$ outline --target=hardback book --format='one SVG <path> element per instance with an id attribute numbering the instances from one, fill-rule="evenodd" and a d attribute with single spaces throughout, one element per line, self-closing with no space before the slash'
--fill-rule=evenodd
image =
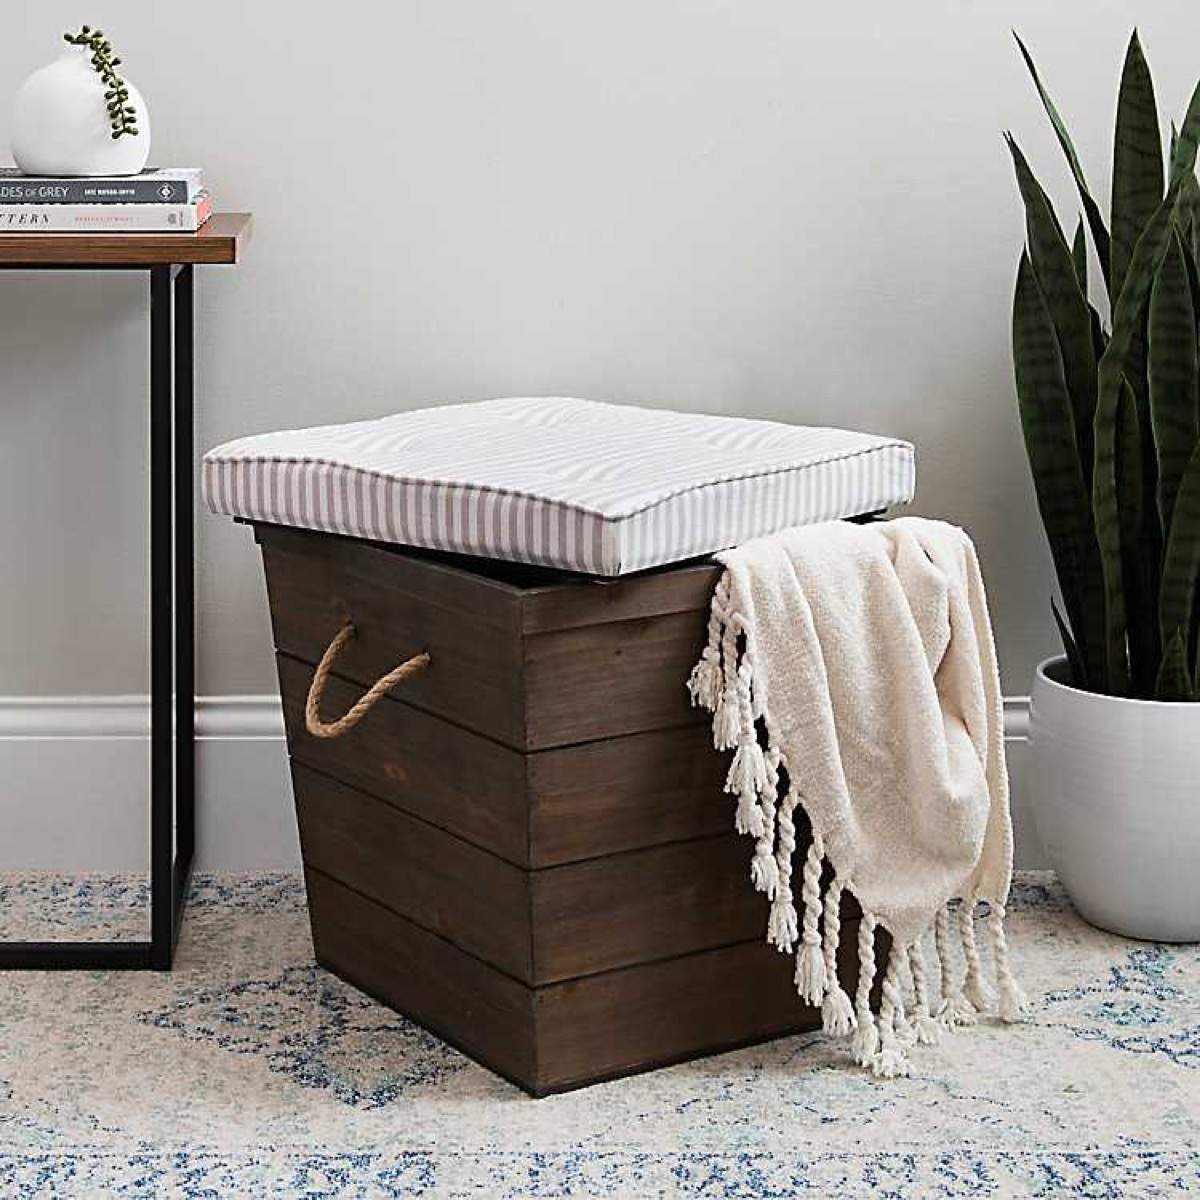
<path id="1" fill-rule="evenodd" d="M 192 204 L 203 188 L 201 168 L 147 168 L 137 175 L 116 177 L 61 178 L 24 175 L 18 167 L 0 166 L 0 204 Z"/>
<path id="2" fill-rule="evenodd" d="M 192 204 L 93 203 L 83 204 L 37 204 L 25 203 L 0 205 L 0 235 L 19 232 L 41 233 L 68 232 L 115 233 L 178 232 L 196 232 L 211 215 L 211 196 L 202 190 Z"/>

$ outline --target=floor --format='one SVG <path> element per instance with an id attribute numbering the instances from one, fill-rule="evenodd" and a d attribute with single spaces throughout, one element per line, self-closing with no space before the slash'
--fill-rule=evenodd
<path id="1" fill-rule="evenodd" d="M 912 1079 L 881 1082 L 849 1065 L 842 1047 L 813 1034 L 536 1102 L 313 965 L 300 879 L 278 876 L 198 879 L 174 974 L 0 975 L 0 1197 L 206 1197 L 617 1196 L 813 1197 L 1152 1196 L 1200 1193 L 1200 948 L 1143 946 L 1094 931 L 1076 919 L 1051 876 L 1022 876 L 1009 912 L 1014 960 L 1035 1008 L 1025 1027 L 977 1026 L 918 1054 Z M 67 931 L 128 929 L 145 900 L 141 884 L 121 879 L 28 877 L 0 879 L 0 937 L 26 933 L 37 920 Z"/>

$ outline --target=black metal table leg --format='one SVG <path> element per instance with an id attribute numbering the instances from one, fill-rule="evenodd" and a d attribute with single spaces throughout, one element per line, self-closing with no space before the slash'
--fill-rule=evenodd
<path id="1" fill-rule="evenodd" d="M 194 286 L 192 266 L 150 266 L 150 660 L 151 721 L 150 742 L 150 941 L 78 942 L 57 941 L 0 943 L 0 969 L 171 969 L 194 854 L 194 595 L 193 538 Z"/>
<path id="2" fill-rule="evenodd" d="M 174 860 L 174 657 L 174 463 L 173 442 L 174 402 L 173 343 L 174 332 L 172 268 L 151 268 L 150 394 L 150 634 L 151 723 L 150 740 L 151 838 L 151 921 L 152 967 L 166 970 L 171 964 L 174 926 L 173 864 Z"/>
<path id="3" fill-rule="evenodd" d="M 195 717 L 194 504 L 194 269 L 190 264 L 179 267 L 174 283 L 174 380 L 175 644 L 175 816 L 176 826 L 173 886 L 174 920 L 172 938 L 177 941 L 195 847 Z"/>

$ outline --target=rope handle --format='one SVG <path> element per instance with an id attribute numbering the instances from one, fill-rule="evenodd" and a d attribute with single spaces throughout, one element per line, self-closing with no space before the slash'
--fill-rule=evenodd
<path id="1" fill-rule="evenodd" d="M 411 657 L 378 679 L 350 708 L 342 717 L 328 723 L 322 721 L 319 714 L 322 697 L 333 666 L 347 644 L 355 637 L 356 631 L 352 622 L 348 622 L 335 636 L 328 646 L 315 670 L 306 701 L 305 720 L 307 731 L 315 737 L 331 739 L 339 737 L 357 725 L 384 695 L 401 682 L 423 671 L 431 662 L 430 654 L 424 651 Z"/>

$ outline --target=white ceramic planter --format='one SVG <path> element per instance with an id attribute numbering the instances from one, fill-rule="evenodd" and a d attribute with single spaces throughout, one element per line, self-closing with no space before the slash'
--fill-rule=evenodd
<path id="1" fill-rule="evenodd" d="M 1079 914 L 1096 926 L 1129 937 L 1157 941 L 1200 941 L 1200 704 L 1171 703 L 1112 698 L 1065 686 L 1066 662 L 1059 657 L 1039 666 L 1032 695 L 1028 783 L 1035 821 L 1049 857 Z"/>
<path id="2" fill-rule="evenodd" d="M 31 74 L 18 91 L 11 126 L 12 152 L 15 163 L 27 174 L 55 176 L 99 176 L 136 174 L 146 166 L 150 148 L 150 124 L 145 102 L 136 87 L 126 79 L 129 95 L 128 103 L 136 109 L 138 135 L 112 138 L 102 79 L 91 65 L 89 53 L 84 47 L 70 45 L 53 62 Z"/>

